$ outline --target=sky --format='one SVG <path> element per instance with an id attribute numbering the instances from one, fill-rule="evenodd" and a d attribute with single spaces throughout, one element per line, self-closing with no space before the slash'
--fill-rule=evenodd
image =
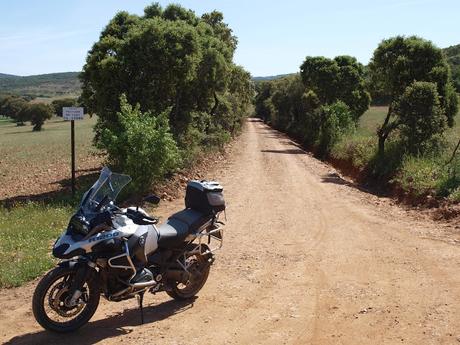
<path id="1" fill-rule="evenodd" d="M 364 64 L 368 63 L 374 50 L 382 39 L 398 35 L 417 35 L 430 40 L 441 48 L 460 43 L 460 0 L 285 0 L 281 1 L 259 0 L 185 0 L 172 1 L 192 10 L 199 15 L 216 9 L 223 12 L 225 20 L 233 30 L 239 42 L 234 61 L 256 76 L 265 76 L 296 72 L 306 56 L 323 56 L 352 55 Z M 102 29 L 118 11 L 125 10 L 131 13 L 142 14 L 143 8 L 153 1 L 137 0 L 0 0 L 0 73 L 27 75 L 81 70 L 88 51 L 97 40 Z M 163 7 L 171 1 L 158 1 Z"/>

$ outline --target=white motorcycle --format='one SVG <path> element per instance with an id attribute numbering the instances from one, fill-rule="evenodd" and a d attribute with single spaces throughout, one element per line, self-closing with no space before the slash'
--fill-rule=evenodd
<path id="1" fill-rule="evenodd" d="M 101 293 L 108 301 L 120 301 L 138 296 L 143 324 L 142 300 L 146 290 L 153 293 L 164 291 L 175 299 L 187 299 L 196 295 L 206 282 L 214 259 L 214 251 L 222 247 L 223 225 L 218 216 L 225 210 L 223 189 L 218 183 L 205 181 L 190 181 L 187 185 L 185 200 L 185 209 L 170 216 L 165 223 L 157 227 L 158 218 L 152 217 L 139 207 L 119 208 L 113 202 L 123 187 L 131 181 L 130 176 L 112 173 L 108 168 L 103 168 L 98 180 L 84 195 L 78 211 L 73 215 L 66 230 L 57 240 L 53 248 L 53 255 L 61 260 L 57 267 L 46 274 L 37 285 L 33 298 L 33 313 L 38 323 L 46 329 L 57 332 L 71 332 L 86 324 L 97 310 Z M 156 204 L 161 200 L 155 196 L 148 196 L 144 201 Z"/>

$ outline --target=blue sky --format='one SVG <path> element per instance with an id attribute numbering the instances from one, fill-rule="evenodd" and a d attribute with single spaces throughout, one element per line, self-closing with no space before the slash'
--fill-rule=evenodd
<path id="1" fill-rule="evenodd" d="M 443 47 L 460 43 L 460 0 L 304 0 L 265 1 L 259 0 L 228 0 L 222 1 L 200 0 L 174 1 L 200 14 L 216 9 L 224 12 L 225 20 L 231 27 L 240 41 L 234 60 L 256 76 L 272 75 L 297 71 L 306 55 L 321 55 L 329 57 L 344 54 L 356 56 L 361 63 L 367 63 L 380 40 L 399 34 L 410 35 L 415 34 L 431 40 L 438 46 Z M 97 39 L 101 30 L 118 10 L 126 10 L 132 13 L 141 14 L 144 7 L 152 2 L 139 0 L 0 0 L 0 73 L 24 75 L 81 70 L 88 50 Z M 170 1 L 159 1 L 164 7 Z"/>

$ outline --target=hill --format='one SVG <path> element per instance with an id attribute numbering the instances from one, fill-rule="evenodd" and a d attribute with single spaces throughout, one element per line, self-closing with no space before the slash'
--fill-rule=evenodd
<path id="1" fill-rule="evenodd" d="M 290 73 L 288 74 L 283 74 L 271 76 L 262 76 L 254 77 L 251 79 L 255 82 L 268 81 L 278 79 L 294 74 L 295 73 Z"/>
<path id="2" fill-rule="evenodd" d="M 17 78 L 18 76 L 13 75 L 9 74 L 6 74 L 0 73 L 0 79 L 6 79 Z"/>
<path id="3" fill-rule="evenodd" d="M 80 94 L 81 90 L 80 82 L 78 78 L 79 72 L 66 72 L 64 73 L 57 73 L 37 75 L 27 76 L 18 76 L 0 73 L 0 94 L 13 94 L 30 97 L 40 97 L 49 98 L 67 95 L 72 96 L 76 96 Z"/>

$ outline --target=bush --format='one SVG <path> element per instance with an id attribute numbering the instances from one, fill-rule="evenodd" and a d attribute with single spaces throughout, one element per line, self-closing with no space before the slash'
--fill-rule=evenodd
<path id="1" fill-rule="evenodd" d="M 372 160 L 376 153 L 376 146 L 377 142 L 376 138 L 367 136 L 362 136 L 355 134 L 343 136 L 331 150 L 331 156 L 334 158 L 350 162 L 352 166 L 357 168 L 360 170 L 364 170 L 369 162 Z"/>
<path id="2" fill-rule="evenodd" d="M 438 135 L 442 134 L 446 127 L 446 120 L 440 105 L 439 96 L 436 88 L 436 84 L 429 82 L 415 82 L 407 87 L 399 102 L 397 112 L 398 110 L 401 125 L 400 132 L 409 153 L 416 155 L 426 152 L 430 142 Z"/>
<path id="3" fill-rule="evenodd" d="M 432 155 L 416 157 L 406 155 L 398 173 L 394 179 L 402 188 L 415 196 L 430 195 L 441 197 L 446 197 L 453 201 L 460 201 L 460 162 L 458 159 L 446 165 L 444 156 L 438 156 Z"/>
<path id="4" fill-rule="evenodd" d="M 106 128 L 102 130 L 98 147 L 107 152 L 109 163 L 132 177 L 134 181 L 131 185 L 133 191 L 140 192 L 147 190 L 153 182 L 163 177 L 167 173 L 177 168 L 180 162 L 179 150 L 170 130 L 167 111 L 156 115 L 149 112 L 141 113 L 139 104 L 133 107 L 127 102 L 126 96 L 122 95 L 120 99 L 120 111 L 116 114 L 119 126 L 117 129 Z"/>
<path id="5" fill-rule="evenodd" d="M 354 123 L 353 116 L 348 106 L 340 100 L 330 105 L 324 105 L 319 109 L 321 121 L 318 148 L 318 154 L 323 157 L 329 155 L 332 148 L 344 134 L 350 131 L 354 128 Z"/>
<path id="6" fill-rule="evenodd" d="M 402 165 L 398 173 L 393 180 L 401 186 L 403 190 L 409 191 L 413 196 L 430 195 L 437 195 L 440 189 L 441 181 L 445 181 L 447 178 L 447 171 L 439 161 L 431 157 L 415 157 L 407 155 L 403 160 Z"/>

